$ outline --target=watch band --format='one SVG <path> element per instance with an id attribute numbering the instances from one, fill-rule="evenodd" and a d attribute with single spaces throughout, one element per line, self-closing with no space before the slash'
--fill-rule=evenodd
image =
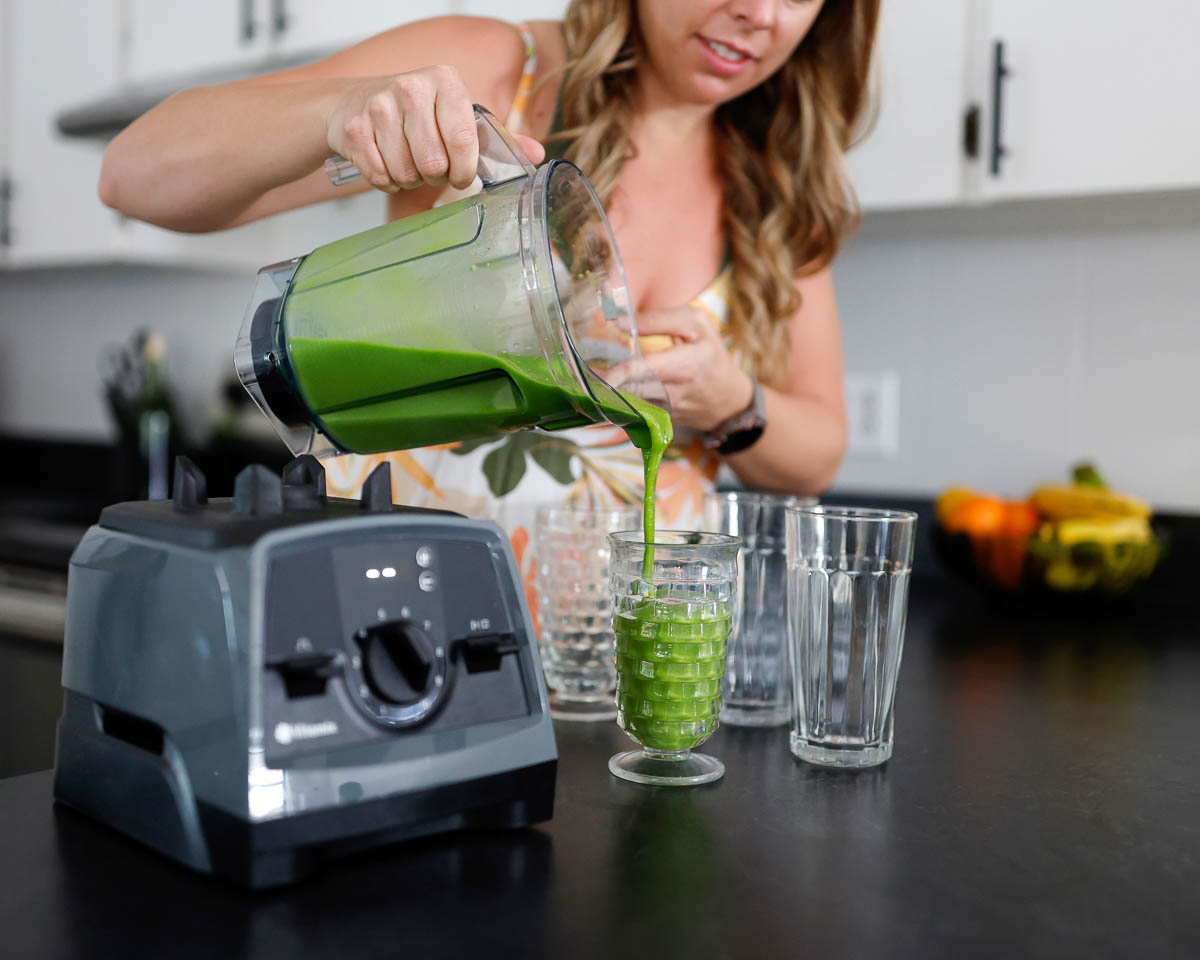
<path id="1" fill-rule="evenodd" d="M 765 429 L 766 423 L 765 402 L 761 386 L 755 377 L 751 377 L 753 390 L 750 405 L 744 410 L 734 415 L 703 434 L 706 445 L 720 454 L 725 455 L 739 452 L 748 448 L 760 438 Z"/>

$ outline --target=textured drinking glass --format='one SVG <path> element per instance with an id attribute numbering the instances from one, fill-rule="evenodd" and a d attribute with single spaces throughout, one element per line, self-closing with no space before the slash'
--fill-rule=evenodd
<path id="1" fill-rule="evenodd" d="M 740 537 L 712 533 L 658 531 L 653 545 L 644 543 L 641 532 L 611 533 L 611 579 L 617 674 L 617 723 L 642 749 L 617 754 L 609 760 L 609 770 L 617 776 L 634 782 L 663 785 L 692 785 L 714 781 L 724 774 L 724 765 L 715 757 L 690 752 L 717 730 L 728 637 L 738 601 L 736 589 Z"/>
<path id="2" fill-rule="evenodd" d="M 893 750 L 893 705 L 901 658 L 917 514 L 904 511 L 817 506 L 787 508 L 788 598 L 794 705 L 791 750 L 799 758 L 817 764 L 840 767 L 865 767 L 885 762 Z"/>
<path id="3" fill-rule="evenodd" d="M 786 723 L 790 719 L 791 687 L 786 615 L 786 505 L 816 505 L 816 498 L 777 495 L 746 491 L 706 494 L 704 506 L 705 529 L 739 536 L 743 539 L 740 616 L 730 633 L 720 719 L 725 724 L 747 726 L 774 726 Z"/>
<path id="4" fill-rule="evenodd" d="M 538 510 L 535 528 L 537 567 L 536 582 L 539 598 L 540 654 L 550 693 L 551 714 L 558 719 L 611 720 L 615 718 L 616 669 L 614 664 L 608 533 L 641 527 L 641 505 L 602 507 L 543 506 Z"/>

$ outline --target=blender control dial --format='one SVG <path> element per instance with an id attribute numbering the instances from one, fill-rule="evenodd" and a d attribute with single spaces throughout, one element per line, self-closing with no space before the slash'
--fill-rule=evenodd
<path id="1" fill-rule="evenodd" d="M 361 680 L 358 689 L 358 699 L 372 719 L 393 727 L 414 725 L 430 717 L 440 705 L 448 691 L 447 660 L 443 647 L 436 645 L 423 630 L 408 620 L 391 620 L 360 629 L 354 637 L 362 655 L 354 660 Z"/>

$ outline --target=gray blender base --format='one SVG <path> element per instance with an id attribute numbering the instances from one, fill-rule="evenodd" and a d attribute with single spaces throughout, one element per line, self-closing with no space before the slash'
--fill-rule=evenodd
<path id="1" fill-rule="evenodd" d="M 204 476 L 180 457 L 173 498 L 108 506 L 77 547 L 71 560 L 63 667 L 64 711 L 59 726 L 55 798 L 196 870 L 224 875 L 256 888 L 287 883 L 340 854 L 423 835 L 464 828 L 519 827 L 551 817 L 557 756 L 546 691 L 516 563 L 505 534 L 492 524 L 438 511 L 393 507 L 387 464 L 367 477 L 361 502 L 326 498 L 323 468 L 313 457 L 301 457 L 278 475 L 253 465 L 238 475 L 234 498 L 207 498 Z"/>
<path id="2" fill-rule="evenodd" d="M 203 801 L 195 801 L 175 751 L 156 726 L 103 708 L 67 690 L 58 738 L 58 762 L 54 786 L 55 799 L 128 835 L 197 871 L 216 873 L 252 888 L 277 886 L 301 879 L 331 859 L 398 841 L 461 829 L 520 828 L 552 818 L 557 766 L 553 760 L 457 784 L 449 784 L 261 822 L 247 822 Z M 101 716 L 121 717 L 104 730 Z"/>

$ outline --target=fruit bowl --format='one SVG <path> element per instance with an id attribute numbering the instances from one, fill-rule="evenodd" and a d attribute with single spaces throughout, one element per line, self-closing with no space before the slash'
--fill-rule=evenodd
<path id="1" fill-rule="evenodd" d="M 1146 580 L 1153 572 L 1165 550 L 1165 540 L 1161 532 L 1152 530 L 1147 540 L 1082 541 L 1064 544 L 1049 532 L 1022 539 L 1003 535 L 976 536 L 963 532 L 952 532 L 935 523 L 932 533 L 933 548 L 943 566 L 962 579 L 991 588 L 1015 592 L 1124 594 Z"/>
<path id="2" fill-rule="evenodd" d="M 1151 576 L 1166 548 L 1164 533 L 1152 527 L 1150 509 L 1142 500 L 1107 489 L 1092 466 L 1082 465 L 1074 470 L 1072 485 L 1046 485 L 1036 488 L 1027 500 L 1012 501 L 961 487 L 949 489 L 938 498 L 932 540 L 937 557 L 953 574 L 990 587 L 1011 591 L 1069 594 L 1103 593 L 1120 596 Z"/>

